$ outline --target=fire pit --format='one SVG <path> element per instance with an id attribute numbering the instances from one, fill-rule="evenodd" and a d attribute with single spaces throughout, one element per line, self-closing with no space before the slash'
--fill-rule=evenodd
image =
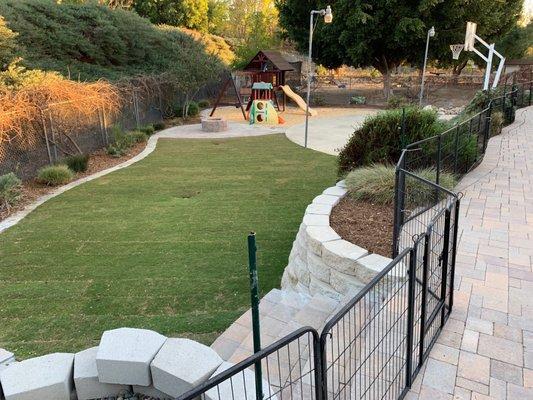
<path id="1" fill-rule="evenodd" d="M 202 131 L 207 132 L 218 132 L 227 131 L 228 129 L 228 123 L 226 119 L 222 118 L 216 118 L 210 117 L 202 120 Z"/>

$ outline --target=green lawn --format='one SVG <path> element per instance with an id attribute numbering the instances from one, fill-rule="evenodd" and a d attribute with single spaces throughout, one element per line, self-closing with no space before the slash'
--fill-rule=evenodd
<path id="1" fill-rule="evenodd" d="M 0 345 L 24 357 L 56 351 L 75 351 L 97 344 L 103 330 L 124 326 L 151 328 L 168 335 L 190 337 L 209 343 L 249 306 L 249 295 L 247 269 L 246 236 L 251 229 L 257 232 L 261 289 L 263 294 L 280 284 L 280 279 L 305 208 L 312 198 L 335 181 L 335 158 L 299 147 L 280 135 L 222 140 L 160 140 L 156 151 L 139 163 L 73 189 L 41 206 L 19 224 L 0 235 Z"/>

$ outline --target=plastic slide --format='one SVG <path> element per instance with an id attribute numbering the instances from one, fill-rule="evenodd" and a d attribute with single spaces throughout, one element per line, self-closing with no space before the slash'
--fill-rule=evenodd
<path id="1" fill-rule="evenodd" d="M 302 99 L 302 97 L 297 94 L 287 85 L 284 85 L 280 86 L 286 95 L 295 102 L 298 106 L 300 108 L 305 112 L 307 107 L 307 106 L 306 102 Z M 316 111 L 309 108 L 309 115 L 314 116 L 318 115 Z"/>

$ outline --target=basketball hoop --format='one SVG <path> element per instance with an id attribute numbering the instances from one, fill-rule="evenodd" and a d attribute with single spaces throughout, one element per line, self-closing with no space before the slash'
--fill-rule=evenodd
<path id="1" fill-rule="evenodd" d="M 459 58 L 459 56 L 462 51 L 464 47 L 464 45 L 462 44 L 454 44 L 449 46 L 452 52 L 452 56 L 454 60 L 458 60 Z"/>

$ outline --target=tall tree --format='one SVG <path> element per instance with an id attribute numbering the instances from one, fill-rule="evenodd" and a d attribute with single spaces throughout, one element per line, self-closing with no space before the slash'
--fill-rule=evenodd
<path id="1" fill-rule="evenodd" d="M 133 7 L 141 16 L 148 18 L 152 22 L 158 24 L 166 24 L 176 26 L 183 26 L 188 28 L 206 32 L 208 28 L 208 0 L 135 0 Z"/>
<path id="2" fill-rule="evenodd" d="M 391 74 L 394 69 L 405 61 L 418 66 L 422 63 L 427 30 L 434 24 L 438 33 L 432 42 L 432 58 L 452 58 L 448 45 L 464 41 L 465 24 L 468 19 L 479 23 L 479 32 L 492 35 L 501 35 L 510 30 L 518 18 L 521 7 L 521 0 L 508 0 L 504 1 L 484 0 L 345 0 L 328 1 L 322 0 L 277 0 L 277 5 L 280 11 L 280 23 L 289 38 L 295 41 L 301 51 L 307 51 L 309 30 L 309 12 L 313 9 L 320 9 L 331 3 L 334 14 L 333 24 L 328 25 L 317 23 L 313 50 L 315 60 L 329 68 L 335 68 L 344 64 L 356 67 L 365 67 L 372 66 L 381 72 L 384 78 L 384 93 L 387 98 L 391 92 Z"/>

